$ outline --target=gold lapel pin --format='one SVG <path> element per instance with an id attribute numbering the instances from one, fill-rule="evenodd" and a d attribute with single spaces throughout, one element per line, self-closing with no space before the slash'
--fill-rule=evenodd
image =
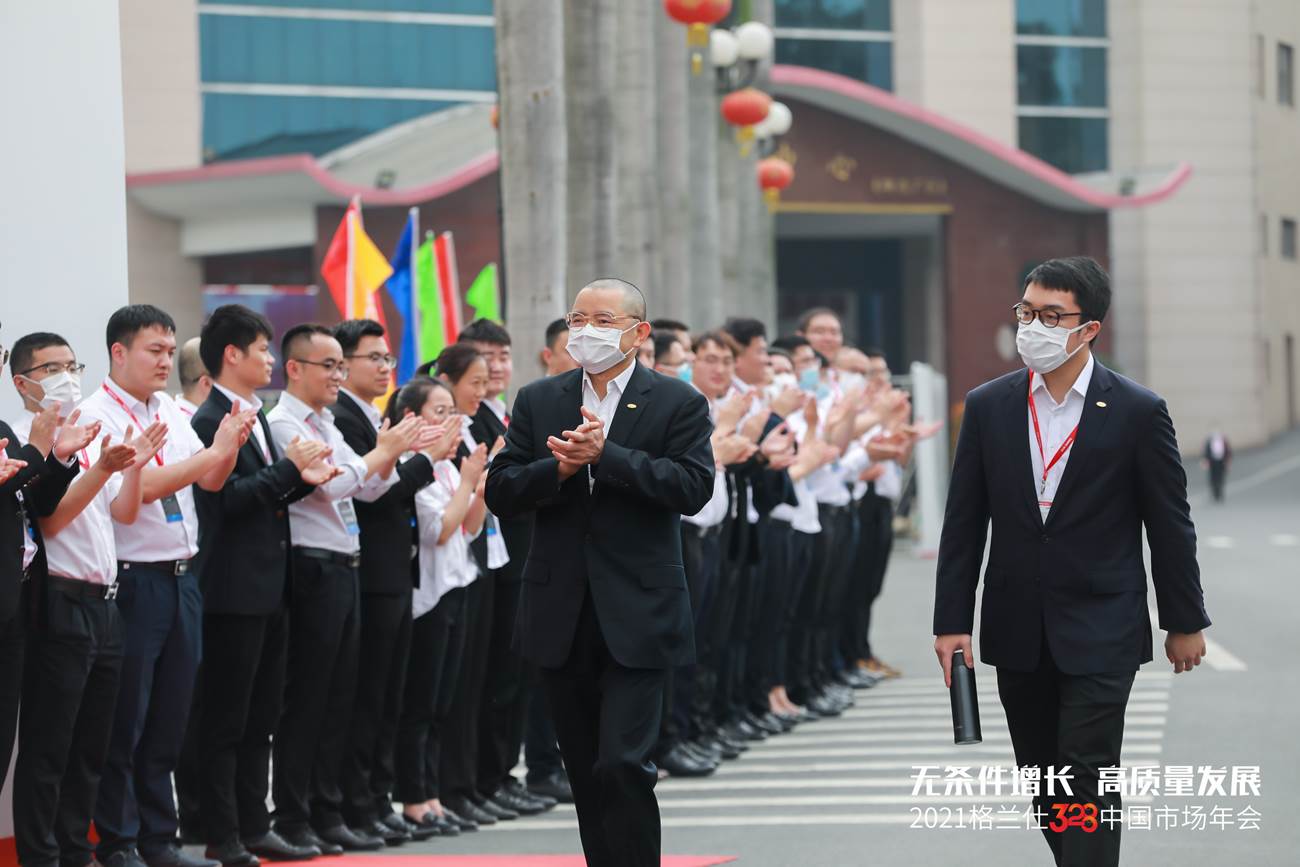
<path id="1" fill-rule="evenodd" d="M 1096 406 L 1100 408 L 1105 408 L 1107 407 L 1107 403 L 1103 401 L 1097 401 Z"/>
<path id="2" fill-rule="evenodd" d="M 629 403 L 625 405 L 629 409 L 633 410 L 637 409 L 637 404 L 633 403 Z"/>

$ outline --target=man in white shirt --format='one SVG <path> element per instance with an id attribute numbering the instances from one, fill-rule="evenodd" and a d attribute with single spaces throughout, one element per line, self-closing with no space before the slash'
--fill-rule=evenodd
<path id="1" fill-rule="evenodd" d="M 349 728 L 358 672 L 360 530 L 353 498 L 374 501 L 398 480 L 394 469 L 400 456 L 417 442 L 425 424 L 417 415 L 378 431 L 376 448 L 359 456 L 344 440 L 328 407 L 336 403 L 349 371 L 341 346 L 329 329 L 313 323 L 291 328 L 280 341 L 287 387 L 268 417 L 274 443 L 283 452 L 296 440 L 315 440 L 332 450 L 331 462 L 342 472 L 288 507 L 293 550 L 288 673 L 284 709 L 274 744 L 275 830 L 293 846 L 317 847 L 323 852 L 380 850 L 383 839 L 351 830 L 338 818 L 342 799 L 339 776 Z"/>
<path id="2" fill-rule="evenodd" d="M 120 442 L 129 428 L 138 432 L 159 421 L 167 426 L 167 443 L 142 470 L 143 504 L 134 524 L 113 521 L 118 563 L 118 606 L 125 628 L 121 684 L 110 745 L 95 812 L 95 825 L 100 837 L 96 860 L 111 867 L 173 867 L 216 864 L 184 854 L 176 840 L 177 818 L 171 776 L 178 762 L 200 656 L 202 598 L 197 575 L 189 562 L 198 550 L 198 519 L 191 485 L 218 491 L 234 464 L 237 451 L 249 435 L 255 418 L 251 411 L 235 411 L 224 420 L 212 447 L 205 448 L 172 398 L 165 391 L 176 347 L 174 322 L 166 312 L 150 305 L 129 305 L 113 313 L 106 328 L 111 375 L 79 405 L 83 419 L 101 422 L 104 432 Z"/>
<path id="3" fill-rule="evenodd" d="M 39 613 L 28 640 L 20 745 L 15 780 L 15 834 L 19 862 L 25 864 L 85 864 L 93 858 L 93 848 L 87 836 L 111 729 L 105 722 L 112 717 L 122 659 L 122 623 L 115 603 L 117 566 L 112 521 L 132 523 L 142 503 L 141 469 L 162 445 L 167 430 L 157 422 L 127 443 L 94 440 L 74 456 L 81 470 L 52 514 L 39 520 L 46 557 L 46 577 L 35 584 Z M 15 385 L 24 401 L 24 415 L 15 423 L 14 432 L 26 441 L 43 398 L 79 395 L 82 366 L 64 339 L 52 333 L 35 333 L 19 339 L 14 346 Z"/>

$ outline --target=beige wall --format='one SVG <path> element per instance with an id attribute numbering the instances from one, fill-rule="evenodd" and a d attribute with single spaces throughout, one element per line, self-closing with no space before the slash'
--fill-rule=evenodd
<path id="1" fill-rule="evenodd" d="M 1168 399 L 1184 451 L 1195 451 L 1213 424 L 1222 423 L 1228 436 L 1240 445 L 1262 442 L 1270 434 L 1260 339 L 1262 315 L 1256 254 L 1255 147 L 1252 113 L 1251 24 L 1246 4 L 1206 0 L 1112 0 L 1109 7 L 1111 44 L 1110 82 L 1112 171 L 1119 172 L 1145 166 L 1170 166 L 1183 159 L 1194 164 L 1194 176 L 1172 199 L 1160 205 L 1112 214 L 1112 242 L 1120 357 L 1129 372 Z"/>
<path id="2" fill-rule="evenodd" d="M 134 173 L 193 167 L 201 163 L 201 99 L 199 86 L 198 15 L 196 0 L 120 0 L 122 71 L 127 173 Z M 181 255 L 179 222 L 149 214 L 128 196 L 127 219 L 130 302 L 161 306 L 176 319 L 180 341 L 198 333 L 202 314 L 199 262 Z"/>
<path id="3" fill-rule="evenodd" d="M 1284 260 L 1280 253 L 1280 224 L 1283 217 L 1300 221 L 1300 118 L 1296 107 L 1278 104 L 1276 53 L 1279 40 L 1292 46 L 1295 53 L 1300 53 L 1300 5 L 1293 0 L 1256 0 L 1252 4 L 1252 61 L 1259 63 L 1256 38 L 1263 36 L 1263 90 L 1253 92 L 1254 130 L 1257 153 L 1255 180 L 1256 225 L 1258 248 L 1260 332 L 1257 349 L 1264 360 L 1265 373 L 1261 387 L 1266 426 L 1271 433 L 1287 427 L 1287 389 L 1300 389 L 1300 371 L 1292 369 L 1290 381 L 1285 370 L 1284 344 L 1288 333 L 1300 345 L 1300 262 Z M 1300 394 L 1293 397 L 1300 406 Z"/>
<path id="4" fill-rule="evenodd" d="M 904 99 L 961 122 L 1005 144 L 1017 144 L 1014 0 L 893 0 L 895 93 Z"/>

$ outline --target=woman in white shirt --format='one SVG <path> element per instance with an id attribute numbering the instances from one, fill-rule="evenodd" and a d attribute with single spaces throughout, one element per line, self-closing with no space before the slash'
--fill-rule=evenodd
<path id="1" fill-rule="evenodd" d="M 446 427 L 446 433 L 427 454 L 434 460 L 434 482 L 416 494 L 415 561 L 418 582 L 413 597 L 413 622 L 411 652 L 396 746 L 397 779 L 394 793 L 409 821 L 447 836 L 459 833 L 460 824 L 439 802 L 440 729 L 448 714 L 460 671 L 465 638 L 464 589 L 478 577 L 478 568 L 469 552 L 469 541 L 481 531 L 485 515 L 483 496 L 487 450 L 480 445 L 457 465 L 451 460 L 462 443 L 455 398 L 445 383 L 422 376 L 409 381 L 390 401 L 388 416 L 393 423 L 416 413 L 432 424 Z"/>

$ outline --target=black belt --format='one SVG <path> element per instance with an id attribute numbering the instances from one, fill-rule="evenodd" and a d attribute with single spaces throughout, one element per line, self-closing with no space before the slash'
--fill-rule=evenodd
<path id="1" fill-rule="evenodd" d="M 64 593 L 106 600 L 114 600 L 118 593 L 118 586 L 116 582 L 107 585 L 55 575 L 49 575 L 48 579 L 50 586 Z"/>
<path id="2" fill-rule="evenodd" d="M 321 548 L 302 546 L 294 546 L 294 551 L 302 556 L 312 559 L 335 563 L 348 566 L 352 568 L 359 568 L 361 559 L 359 553 L 343 553 Z"/>
<path id="3" fill-rule="evenodd" d="M 691 533 L 701 539 L 705 539 L 715 536 L 721 535 L 724 522 L 719 523 L 708 527 L 704 527 L 687 522 L 685 523 Z"/>
<path id="4" fill-rule="evenodd" d="M 818 503 L 819 510 L 824 510 L 833 515 L 846 513 L 851 511 L 852 504 L 838 505 Z"/>
<path id="5" fill-rule="evenodd" d="M 177 576 L 188 574 L 190 559 L 181 559 L 179 560 L 153 561 L 118 561 L 119 572 L 135 569 L 144 569 L 163 572 Z"/>

